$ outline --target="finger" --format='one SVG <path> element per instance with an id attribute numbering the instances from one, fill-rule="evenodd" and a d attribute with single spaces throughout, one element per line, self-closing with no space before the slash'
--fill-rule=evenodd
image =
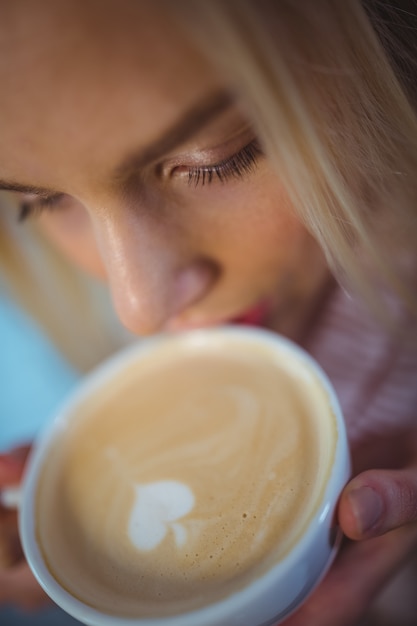
<path id="1" fill-rule="evenodd" d="M 402 565 L 417 544 L 417 527 L 409 526 L 380 537 L 361 542 L 350 543 L 342 550 L 327 576 L 302 607 L 288 619 L 283 622 L 281 626 L 354 626 L 367 611 L 380 590 Z"/>
<path id="2" fill-rule="evenodd" d="M 5 569 L 10 567 L 20 560 L 21 560 L 23 555 L 17 525 L 17 515 L 15 511 L 5 510 L 0 510 L 0 569 Z"/>
<path id="3" fill-rule="evenodd" d="M 33 576 L 26 562 L 22 561 L 17 565 L 10 569 L 5 571 L 0 571 L 0 604 L 12 604 L 20 607 L 26 610 L 31 611 L 42 607 L 51 602 L 49 598 L 39 585 Z"/>
<path id="4" fill-rule="evenodd" d="M 404 525 L 417 521 L 417 467 L 400 470 L 369 470 L 355 477 L 346 487 L 341 497 L 338 509 L 338 519 L 344 533 L 349 537 L 356 540 L 377 536 Z"/>
<path id="5" fill-rule="evenodd" d="M 19 483 L 21 479 L 29 452 L 30 452 L 30 446 L 20 446 L 5 454 L 0 454 L 0 488 Z"/>

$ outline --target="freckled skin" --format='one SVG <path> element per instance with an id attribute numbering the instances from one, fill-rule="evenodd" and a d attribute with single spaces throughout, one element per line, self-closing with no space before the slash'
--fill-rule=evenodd
<path id="1" fill-rule="evenodd" d="M 329 278 L 325 262 L 315 242 L 293 215 L 283 185 L 265 157 L 260 157 L 250 171 L 221 182 L 216 178 L 205 186 L 189 184 L 187 172 L 191 166 L 203 167 L 229 159 L 251 139 L 249 125 L 236 107 L 222 114 L 167 156 L 137 172 L 137 179 L 126 191 L 110 176 L 131 152 L 146 146 L 177 121 L 191 107 L 227 87 L 188 40 L 163 16 L 146 4 L 125 0 L 117 3 L 92 0 L 85 3 L 43 1 L 35 6 L 19 0 L 3 8 L 0 46 L 8 52 L 0 61 L 2 93 L 0 100 L 0 178 L 43 187 L 66 195 L 59 207 L 43 213 L 39 220 L 44 230 L 63 253 L 88 272 L 108 282 L 119 317 L 128 328 L 137 334 L 150 334 L 162 328 L 204 325 L 234 317 L 268 297 L 273 303 L 270 324 L 278 330 L 296 336 Z"/>

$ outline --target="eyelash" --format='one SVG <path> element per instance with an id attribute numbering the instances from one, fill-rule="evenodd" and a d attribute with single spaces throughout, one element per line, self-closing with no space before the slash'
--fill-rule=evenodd
<path id="1" fill-rule="evenodd" d="M 215 178 L 222 183 L 224 183 L 231 179 L 241 178 L 253 171 L 259 159 L 263 154 L 257 140 L 253 140 L 238 152 L 230 157 L 216 164 L 205 166 L 193 166 L 188 168 L 188 184 L 197 187 L 212 183 Z M 19 205 L 18 214 L 18 221 L 23 222 L 28 219 L 39 215 L 45 210 L 52 210 L 57 208 L 57 204 L 64 194 L 59 193 L 48 196 L 40 196 L 30 201 L 25 201 Z"/>
<path id="2" fill-rule="evenodd" d="M 30 201 L 25 201 L 20 204 L 18 210 L 18 222 L 23 222 L 30 218 L 38 216 L 45 210 L 53 210 L 59 201 L 65 194 L 58 193 L 50 196 L 40 196 Z"/>
<path id="3" fill-rule="evenodd" d="M 219 163 L 208 166 L 194 166 L 189 168 L 188 173 L 188 184 L 196 186 L 213 183 L 213 179 L 218 179 L 222 184 L 233 178 L 241 178 L 253 171 L 259 158 L 263 153 L 259 145 L 257 140 L 253 140 L 237 153 Z"/>

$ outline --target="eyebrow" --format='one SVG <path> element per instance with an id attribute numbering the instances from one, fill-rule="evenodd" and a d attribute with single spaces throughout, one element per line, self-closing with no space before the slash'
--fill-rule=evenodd
<path id="1" fill-rule="evenodd" d="M 144 167 L 159 160 L 175 148 L 185 142 L 234 103 L 234 97 L 228 92 L 223 91 L 209 95 L 201 102 L 187 110 L 178 120 L 159 137 L 147 146 L 128 155 L 115 170 L 111 178 L 116 181 L 128 180 L 131 175 L 136 174 Z M 59 192 L 43 187 L 32 185 L 27 185 L 0 179 L 0 190 L 31 194 L 42 196 L 50 196 Z"/>
<path id="2" fill-rule="evenodd" d="M 49 196 L 53 193 L 57 193 L 48 188 L 40 187 L 32 185 L 28 185 L 20 184 L 15 182 L 3 180 L 0 179 L 0 191 L 8 191 L 45 196 Z"/>

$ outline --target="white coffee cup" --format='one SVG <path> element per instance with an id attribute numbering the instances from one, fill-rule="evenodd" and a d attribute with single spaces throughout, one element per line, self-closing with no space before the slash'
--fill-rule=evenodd
<path id="1" fill-rule="evenodd" d="M 36 442 L 26 470 L 20 514 L 20 533 L 26 558 L 41 586 L 57 604 L 80 621 L 93 626 L 263 626 L 283 620 L 302 603 L 326 573 L 337 552 L 340 536 L 334 517 L 336 503 L 351 471 L 343 417 L 335 393 L 323 371 L 304 351 L 286 339 L 264 330 L 240 327 L 223 327 L 147 339 L 115 356 L 90 375 L 62 407 L 53 422 Z M 104 571 L 108 562 L 118 581 L 126 575 L 124 555 L 137 558 L 142 583 L 129 596 L 130 581 L 114 590 Z M 299 425 L 291 411 L 283 416 L 286 426 L 280 432 L 277 416 L 265 418 L 276 405 L 275 385 L 280 399 L 287 394 L 289 404 L 312 412 Z M 135 615 L 136 594 L 146 587 L 148 577 L 161 575 L 163 582 L 149 586 L 160 594 Z M 150 392 L 149 403 L 172 407 L 179 399 L 172 418 L 164 413 L 160 426 L 152 413 L 145 420 L 141 401 Z M 117 426 L 113 429 L 112 401 L 118 410 L 130 392 L 138 399 L 138 418 L 123 421 L 130 407 L 115 416 Z M 112 502 L 117 500 L 117 512 L 128 505 L 126 521 L 103 524 L 102 504 L 113 520 Z M 183 574 L 190 582 L 181 582 L 179 593 L 164 576 L 173 561 L 171 578 Z M 262 540 L 249 565 L 233 562 L 239 550 L 245 558 Z M 211 422 L 226 402 L 225 414 L 211 432 Z M 286 499 L 297 513 L 287 519 L 282 500 Z M 138 467 L 130 464 L 132 441 L 139 458 Z M 211 458 L 222 440 L 226 443 L 217 461 Z M 301 471 L 296 465 L 317 445 Z M 166 551 L 168 561 L 154 574 L 154 562 L 162 562 Z M 314 441 L 301 430 L 305 422 L 314 434 Z M 285 455 L 286 436 L 296 456 Z M 212 436 L 215 443 L 205 459 L 206 443 Z M 189 462 L 186 451 L 195 445 L 198 451 Z M 237 418 L 230 413 L 235 404 L 242 412 Z M 188 441 L 172 441 L 180 431 Z M 122 432 L 133 423 L 138 433 Z M 296 476 L 295 487 L 289 484 L 287 476 Z M 92 473 L 97 466 L 98 470 L 99 486 Z M 243 569 L 234 577 L 232 565 Z M 217 585 L 215 566 L 222 574 Z M 278 533 L 281 516 L 286 521 Z M 162 459 L 170 459 L 161 471 Z M 289 377 L 281 385 L 281 374 Z M 239 510 L 240 498 L 247 499 Z M 317 466 L 317 478 L 310 469 Z M 161 501 L 167 492 L 169 502 Z M 163 520 L 157 517 L 163 508 Z M 212 381 L 207 391 L 205 381 Z"/>

